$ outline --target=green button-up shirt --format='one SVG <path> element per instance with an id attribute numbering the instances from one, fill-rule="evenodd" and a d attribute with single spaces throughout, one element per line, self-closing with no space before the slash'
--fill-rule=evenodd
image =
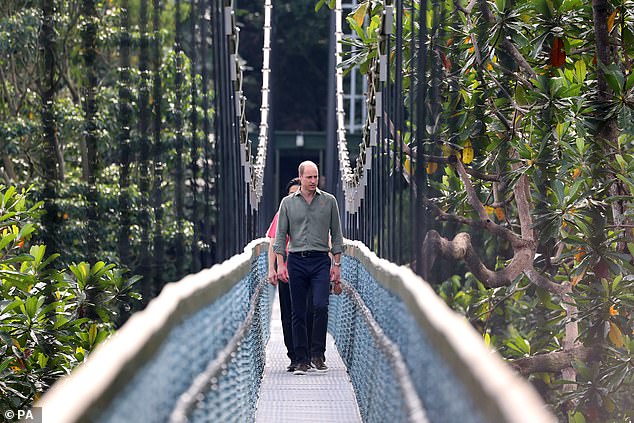
<path id="1" fill-rule="evenodd" d="M 274 248 L 275 253 L 285 254 L 286 235 L 290 236 L 288 247 L 288 252 L 315 251 L 330 251 L 334 254 L 340 254 L 343 250 L 343 239 L 337 202 L 334 196 L 324 191 L 316 189 L 316 193 L 309 205 L 299 190 L 283 199 L 280 205 Z M 333 243 L 329 249 L 329 234 Z"/>

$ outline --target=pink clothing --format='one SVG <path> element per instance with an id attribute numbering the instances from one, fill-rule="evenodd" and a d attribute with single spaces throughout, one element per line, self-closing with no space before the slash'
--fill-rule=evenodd
<path id="1" fill-rule="evenodd" d="M 276 232 L 278 220 L 278 213 L 277 211 L 267 231 L 266 236 L 271 239 L 274 240 L 276 236 Z M 286 239 L 286 253 L 288 256 L 288 249 L 289 237 L 287 234 Z"/>

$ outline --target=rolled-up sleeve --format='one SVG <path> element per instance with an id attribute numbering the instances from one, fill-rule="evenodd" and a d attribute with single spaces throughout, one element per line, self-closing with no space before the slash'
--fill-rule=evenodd
<path id="1" fill-rule="evenodd" d="M 275 241 L 273 247 L 274 252 L 278 254 L 285 254 L 286 248 L 286 237 L 288 233 L 289 228 L 289 224 L 286 203 L 286 198 L 282 200 L 279 208 L 278 215 L 277 228 L 275 237 Z"/>
<path id="2" fill-rule="evenodd" d="M 343 238 L 340 219 L 339 211 L 337 201 L 333 196 L 332 200 L 330 230 L 332 244 L 331 251 L 332 254 L 338 254 L 342 253 L 344 248 L 343 243 Z"/>

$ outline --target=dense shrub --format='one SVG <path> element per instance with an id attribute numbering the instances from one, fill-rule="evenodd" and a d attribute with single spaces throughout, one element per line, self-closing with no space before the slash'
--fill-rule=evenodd
<path id="1" fill-rule="evenodd" d="M 123 272 L 114 265 L 100 261 L 91 265 L 85 262 L 71 265 L 66 269 L 56 269 L 55 264 L 59 254 L 46 255 L 46 246 L 37 243 L 34 236 L 37 218 L 41 215 L 42 203 L 29 204 L 28 191 L 18 192 L 14 187 L 0 188 L 0 230 L 2 234 L 0 246 L 0 390 L 2 394 L 0 409 L 16 409 L 29 404 L 43 392 L 58 378 L 68 373 L 86 358 L 90 351 L 113 332 L 119 318 L 139 296 L 132 287 L 141 278 L 124 276 Z"/>

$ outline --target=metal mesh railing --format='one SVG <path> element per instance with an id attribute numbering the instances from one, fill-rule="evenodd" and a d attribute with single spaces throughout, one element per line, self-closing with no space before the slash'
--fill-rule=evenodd
<path id="1" fill-rule="evenodd" d="M 329 327 L 341 356 L 347 366 L 364 422 L 396 421 L 401 422 L 475 423 L 486 422 L 555 422 L 554 417 L 546 410 L 543 402 L 529 384 L 506 367 L 499 356 L 486 348 L 481 338 L 465 319 L 449 309 L 428 284 L 408 269 L 379 258 L 360 242 L 348 241 L 342 267 L 344 294 L 331 297 Z"/>
<path id="2" fill-rule="evenodd" d="M 94 352 L 90 359 L 70 377 L 56 385 L 42 400 L 43 411 L 47 422 L 83 422 L 87 421 L 110 422 L 134 421 L 153 422 L 180 421 L 201 421 L 243 422 L 253 420 L 265 356 L 264 349 L 268 340 L 273 291 L 266 281 L 267 263 L 267 243 L 260 239 L 251 243 L 244 252 L 219 265 L 187 277 L 178 283 L 168 285 L 159 296 L 121 328 L 117 334 Z M 201 382 L 200 375 L 207 379 Z"/>
<path id="3" fill-rule="evenodd" d="M 333 313 L 330 320 L 333 335 L 339 351 L 347 366 L 356 391 L 359 408 L 365 422 L 384 422 L 391 418 L 400 422 L 445 422 L 454 421 L 479 423 L 485 421 L 459 381 L 420 330 L 402 301 L 373 278 L 357 259 L 344 257 L 344 296 L 333 299 Z M 421 407 L 416 407 L 412 402 L 422 403 L 424 399 L 424 414 Z M 375 332 L 374 326 L 379 327 L 380 333 Z M 459 403 L 454 400 L 461 397 Z"/>
<path id="4" fill-rule="evenodd" d="M 334 319 L 330 319 L 330 331 L 335 334 L 335 340 L 356 388 L 359 409 L 366 422 L 381 422 L 393 417 L 397 421 L 404 421 L 425 423 L 429 421 L 415 388 L 409 371 L 397 344 L 391 340 L 384 329 L 376 320 L 358 291 L 359 280 L 355 280 L 352 284 L 346 280 L 342 283 L 345 296 L 336 298 L 333 305 Z M 345 274 L 354 274 L 358 261 L 346 259 L 347 263 Z M 370 376 L 367 371 L 368 368 L 373 369 Z M 380 396 L 375 394 L 380 392 Z"/>
<path id="5" fill-rule="evenodd" d="M 252 294 L 248 313 L 233 336 L 216 355 L 216 359 L 211 362 L 206 369 L 196 376 L 193 383 L 179 398 L 170 416 L 170 421 L 176 423 L 191 421 L 196 422 L 215 421 L 230 422 L 241 422 L 251 420 L 254 416 L 261 376 L 264 370 L 265 346 L 269 338 L 270 318 L 270 286 L 260 281 Z M 235 310 L 222 310 L 218 312 L 231 316 Z M 249 277 L 260 272 L 256 264 Z M 244 287 L 251 287 L 255 284 L 240 284 Z M 227 305 L 234 306 L 238 303 L 226 302 Z"/>

